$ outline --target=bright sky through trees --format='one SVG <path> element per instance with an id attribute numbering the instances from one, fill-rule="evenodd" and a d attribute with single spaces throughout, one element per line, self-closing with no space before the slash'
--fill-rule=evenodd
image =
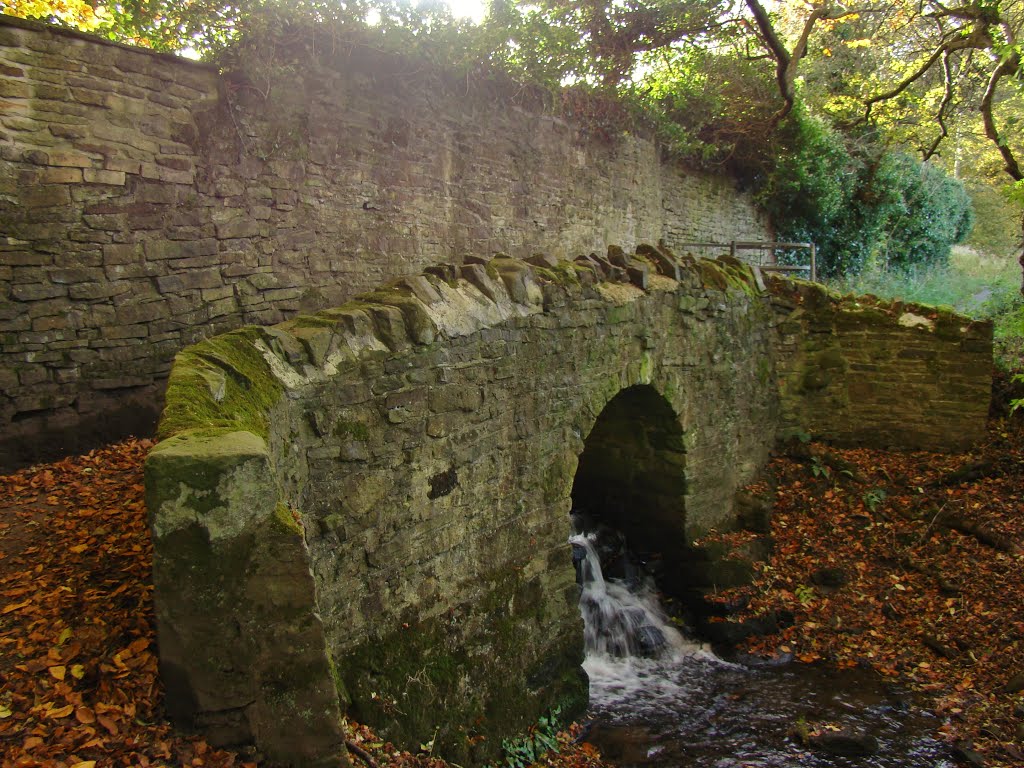
<path id="1" fill-rule="evenodd" d="M 481 22 L 486 12 L 484 0 L 445 0 L 446 4 L 451 8 L 453 14 L 457 17 L 466 17 L 477 23 Z"/>

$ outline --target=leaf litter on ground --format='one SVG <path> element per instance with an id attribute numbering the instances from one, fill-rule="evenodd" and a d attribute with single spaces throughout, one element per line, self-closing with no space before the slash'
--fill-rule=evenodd
<path id="1" fill-rule="evenodd" d="M 776 634 L 748 639 L 743 650 L 766 657 L 793 655 L 799 662 L 870 668 L 886 679 L 920 692 L 927 707 L 939 717 L 938 735 L 964 751 L 981 753 L 991 767 L 1024 765 L 1024 426 L 1018 421 L 993 420 L 983 443 L 966 453 L 944 454 L 814 446 L 803 459 L 781 456 L 772 460 L 768 481 L 749 490 L 774 496 L 772 559 L 758 565 L 755 584 L 719 595 L 721 602 L 746 606 L 735 618 L 739 621 L 771 612 L 793 620 Z M 821 472 L 820 455 L 849 470 Z"/>
<path id="2" fill-rule="evenodd" d="M 110 768 L 122 766 L 194 766 L 255 768 L 261 762 L 259 753 L 214 748 L 200 737 L 177 732 L 163 716 L 163 686 L 159 678 L 152 598 L 152 550 L 145 511 L 142 465 L 153 442 L 133 439 L 79 456 L 0 477 L 0 767 L 5 768 Z M 448 764 L 430 754 L 406 752 L 375 736 L 368 727 L 347 722 L 348 743 L 382 768 L 443 768 Z M 560 752 L 547 755 L 540 764 L 562 768 L 595 768 L 601 764 L 593 747 L 578 740 L 579 725 L 559 734 Z M 353 753 L 353 766 L 365 762 Z"/>
<path id="3" fill-rule="evenodd" d="M 739 618 L 774 611 L 793 616 L 792 624 L 775 635 L 751 639 L 745 650 L 762 655 L 793 654 L 800 662 L 869 667 L 885 678 L 917 688 L 940 719 L 939 736 L 984 753 L 991 767 L 1023 765 L 1024 713 L 1024 431 L 1019 424 L 996 421 L 983 444 L 963 454 L 826 449 L 844 471 L 822 473 L 820 462 L 780 457 L 769 468 L 775 499 L 772 560 L 760 565 L 756 584 L 721 595 L 720 600 L 746 607 Z M 0 746 L 5 767 L 105 768 L 109 766 L 256 766 L 260 755 L 214 748 L 199 737 L 176 732 L 164 718 L 153 622 L 150 542 L 143 499 L 142 464 L 151 445 L 146 439 L 129 441 L 0 478 Z M 348 741 L 378 765 L 440 768 L 447 764 L 428 753 L 408 753 L 377 737 L 368 727 L 348 722 Z M 592 768 L 602 765 L 598 752 L 581 739 L 578 725 L 559 735 L 560 752 L 547 754 L 539 765 Z M 825 570 L 841 574 L 840 586 L 823 586 L 815 576 Z M 365 759 L 353 751 L 352 763 L 359 766 Z"/>

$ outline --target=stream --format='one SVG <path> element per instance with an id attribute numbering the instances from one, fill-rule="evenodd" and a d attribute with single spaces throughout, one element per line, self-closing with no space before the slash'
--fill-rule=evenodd
<path id="1" fill-rule="evenodd" d="M 688 766 L 714 768 L 848 767 L 895 768 L 952 768 L 955 764 L 946 746 L 929 735 L 939 722 L 913 705 L 912 700 L 865 671 L 842 671 L 810 665 L 750 666 L 724 661 L 700 644 L 685 638 L 661 610 L 652 582 L 640 569 L 627 567 L 620 578 L 604 578 L 596 535 L 575 534 L 570 540 L 581 589 L 580 605 L 585 624 L 586 652 L 585 669 L 590 678 L 591 726 L 587 739 L 618 766 Z M 824 743 L 809 748 L 791 734 L 801 726 L 825 731 Z"/>

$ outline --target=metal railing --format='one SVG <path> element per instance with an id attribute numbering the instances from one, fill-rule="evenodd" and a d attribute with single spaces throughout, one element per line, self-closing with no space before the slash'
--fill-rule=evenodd
<path id="1" fill-rule="evenodd" d="M 805 272 L 813 283 L 817 281 L 816 255 L 816 247 L 814 243 L 806 243 L 771 241 L 732 241 L 724 243 L 700 242 L 686 242 L 673 244 L 673 248 L 728 248 L 730 256 L 755 264 L 764 271 L 783 272 Z M 809 250 L 809 265 L 797 265 L 779 264 L 777 260 L 777 250 Z M 758 250 L 761 256 L 756 262 L 738 255 L 739 251 Z M 768 261 L 763 260 L 766 253 Z"/>

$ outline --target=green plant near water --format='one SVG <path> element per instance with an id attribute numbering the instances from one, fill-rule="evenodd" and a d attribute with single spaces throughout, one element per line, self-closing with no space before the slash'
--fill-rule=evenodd
<path id="1" fill-rule="evenodd" d="M 817 456 L 813 456 L 811 462 L 811 469 L 812 473 L 815 478 L 831 478 L 831 469 Z"/>
<path id="2" fill-rule="evenodd" d="M 796 598 L 802 606 L 807 606 L 815 600 L 817 596 L 814 587 L 809 585 L 801 585 L 796 588 L 795 593 Z"/>
<path id="3" fill-rule="evenodd" d="M 1014 413 L 1021 408 L 1024 407 L 1024 398 L 1015 398 L 1010 400 L 1010 414 Z M 1011 378 L 1015 383 L 1024 384 L 1024 373 L 1017 373 Z"/>
<path id="4" fill-rule="evenodd" d="M 560 726 L 560 707 L 556 707 L 548 713 L 540 717 L 538 721 L 525 736 L 515 739 L 507 739 L 502 741 L 502 746 L 504 757 L 502 762 L 489 768 L 524 768 L 536 762 L 544 753 L 558 748 L 557 735 Z"/>

